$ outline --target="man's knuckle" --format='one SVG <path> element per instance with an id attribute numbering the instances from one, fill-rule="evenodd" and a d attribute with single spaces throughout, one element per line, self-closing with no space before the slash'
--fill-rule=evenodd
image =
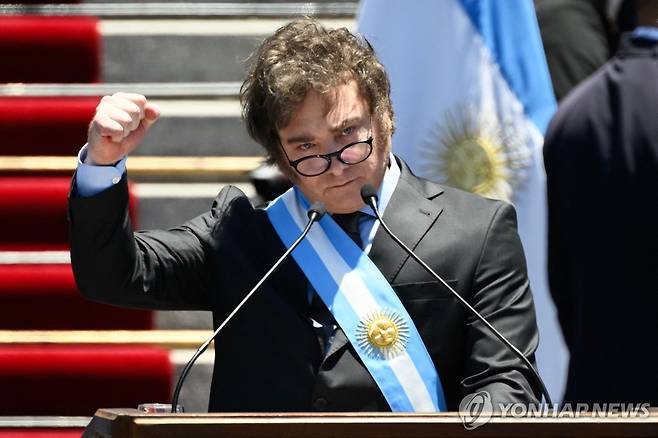
<path id="1" fill-rule="evenodd" d="M 114 119 L 121 124 L 127 124 L 132 123 L 132 118 L 128 113 L 124 111 L 120 111 L 115 115 Z"/>
<path id="2" fill-rule="evenodd" d="M 133 120 L 137 119 L 138 121 L 139 119 L 141 114 L 140 113 L 140 108 L 133 104 L 126 109 L 126 111 Z"/>
<path id="3" fill-rule="evenodd" d="M 132 99 L 135 104 L 144 106 L 146 104 L 147 100 L 145 96 L 140 94 L 134 94 Z"/>

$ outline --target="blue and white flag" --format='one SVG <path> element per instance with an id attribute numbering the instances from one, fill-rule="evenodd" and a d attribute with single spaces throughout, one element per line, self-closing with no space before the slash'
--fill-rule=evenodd
<path id="1" fill-rule="evenodd" d="M 358 27 L 374 47 L 389 74 L 396 121 L 393 150 L 407 162 L 415 173 L 426 178 L 488 197 L 506 200 L 514 204 L 518 214 L 519 232 L 524 248 L 537 312 L 541 341 L 536 355 L 539 369 L 554 400 L 561 398 L 566 376 L 567 354 L 548 289 L 547 274 L 547 217 L 545 175 L 542 157 L 543 135 L 556 106 L 532 0 L 418 0 L 413 2 L 390 0 L 363 0 L 360 11 Z"/>
<path id="2" fill-rule="evenodd" d="M 325 215 L 310 231 L 307 236 L 291 254 L 311 284 L 333 315 L 382 392 L 393 412 L 434 412 L 447 410 L 441 382 L 431 358 L 412 320 L 393 289 L 376 266 L 369 258 L 334 221 L 329 215 Z M 290 247 L 301 233 L 307 221 L 306 212 L 310 204 L 296 187 L 274 200 L 267 208 L 268 218 L 286 247 Z"/>

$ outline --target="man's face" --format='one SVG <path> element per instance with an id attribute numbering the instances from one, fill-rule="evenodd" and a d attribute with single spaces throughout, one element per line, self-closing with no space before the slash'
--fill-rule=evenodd
<path id="1" fill-rule="evenodd" d="M 330 213 L 348 213 L 356 211 L 363 207 L 360 191 L 362 186 L 369 183 L 378 188 L 381 183 L 386 167 L 390 142 L 390 136 L 384 145 L 378 143 L 380 127 L 375 118 L 371 119 L 366 101 L 360 94 L 355 81 L 337 87 L 329 93 L 321 94 L 313 90 L 308 93 L 305 99 L 293 115 L 289 124 L 278 131 L 282 146 L 290 160 L 294 161 L 305 156 L 317 154 L 327 154 L 338 150 L 349 143 L 366 140 L 371 136 L 375 139 L 371 155 L 363 162 L 352 165 L 343 164 L 334 156 L 329 170 L 319 176 L 307 177 L 299 174 L 286 163 L 282 163 L 289 168 L 288 175 L 293 174 L 294 183 L 299 187 L 310 202 L 322 201 Z"/>

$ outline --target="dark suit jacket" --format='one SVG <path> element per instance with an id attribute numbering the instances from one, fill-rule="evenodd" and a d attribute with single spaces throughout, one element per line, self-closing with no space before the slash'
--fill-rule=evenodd
<path id="1" fill-rule="evenodd" d="M 81 292 L 90 299 L 123 306 L 163 309 L 201 309 L 212 310 L 216 327 L 285 250 L 263 210 L 253 208 L 246 197 L 233 186 L 221 190 L 210 211 L 173 230 L 132 232 L 126 211 L 127 189 L 125 181 L 91 198 L 70 197 L 71 253 L 74 272 Z M 309 319 L 308 282 L 291 257 L 223 330 L 215 345 L 216 353 L 210 403 L 210 411 L 390 411 L 376 384 L 341 330 L 324 356 Z M 384 215 L 392 229 L 531 360 L 539 342 L 534 309 L 513 207 L 502 202 L 488 200 L 416 178 L 403 163 L 401 177 Z M 440 375 L 449 410 L 457 410 L 462 396 L 487 389 L 495 402 L 518 401 L 535 402 L 538 391 L 521 362 L 507 350 L 449 294 L 380 230 L 374 240 L 370 257 L 393 286 L 417 326 Z"/>
<path id="2" fill-rule="evenodd" d="M 658 406 L 658 349 L 655 342 L 658 337 L 658 145 L 658 42 L 634 41 L 626 36 L 617 55 L 593 76 L 578 87 L 563 101 L 547 131 L 544 152 L 548 183 L 549 217 L 549 281 L 562 329 L 571 354 L 565 401 L 580 402 L 648 402 Z"/>

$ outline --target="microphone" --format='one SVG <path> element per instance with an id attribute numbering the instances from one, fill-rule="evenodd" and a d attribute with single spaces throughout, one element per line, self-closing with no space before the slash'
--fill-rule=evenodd
<path id="1" fill-rule="evenodd" d="M 443 279 L 436 273 L 392 232 L 383 220 L 377 208 L 378 199 L 376 191 L 372 185 L 366 184 L 361 189 L 361 196 L 363 201 L 372 209 L 380 223 L 390 237 L 430 274 L 447 288 L 458 300 L 467 311 L 478 319 L 505 345 L 516 355 L 518 356 L 531 372 L 541 389 L 546 402 L 550 406 L 552 402 L 550 395 L 537 371 L 523 353 L 519 350 L 495 328 Z"/>
<path id="2" fill-rule="evenodd" d="M 201 345 L 183 369 L 179 378 L 173 395 L 171 413 L 176 413 L 181 389 L 185 379 L 194 364 L 200 355 L 204 353 L 210 344 L 217 336 L 224 327 L 249 299 L 260 287 L 278 268 L 282 263 L 302 241 L 306 236 L 314 223 L 320 220 L 326 213 L 326 209 L 323 203 L 319 201 L 311 206 L 307 213 L 309 220 L 301 234 L 251 290 L 205 342 Z"/>
<path id="3" fill-rule="evenodd" d="M 307 215 L 310 221 L 307 226 L 309 230 L 312 223 L 320 220 L 326 213 L 326 208 L 322 202 L 318 201 L 313 204 L 308 210 Z M 306 228 L 300 238 L 300 240 L 304 237 L 307 232 Z M 296 241 L 293 245 L 297 245 Z"/>

